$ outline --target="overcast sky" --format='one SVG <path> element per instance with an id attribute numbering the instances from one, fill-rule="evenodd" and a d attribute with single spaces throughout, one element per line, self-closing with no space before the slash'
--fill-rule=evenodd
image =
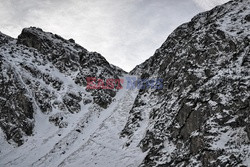
<path id="1" fill-rule="evenodd" d="M 229 0 L 0 0 L 0 31 L 13 37 L 17 37 L 23 28 L 33 26 L 40 27 L 45 31 L 49 31 L 58 34 L 67 39 L 72 38 L 78 43 L 90 51 L 96 51 L 102 54 L 109 62 L 122 68 L 128 72 L 137 65 L 141 63 L 154 54 L 155 50 L 160 47 L 170 33 L 179 25 L 190 20 L 195 15 L 203 11 L 208 10 L 217 5 L 227 2 Z"/>

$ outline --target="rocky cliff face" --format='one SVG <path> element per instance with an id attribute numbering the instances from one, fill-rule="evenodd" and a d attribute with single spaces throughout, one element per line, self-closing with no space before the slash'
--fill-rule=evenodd
<path id="1" fill-rule="evenodd" d="M 127 124 L 123 130 L 120 136 L 132 139 L 136 132 L 142 128 L 147 121 L 147 126 L 145 136 L 139 144 L 143 152 L 148 152 L 141 166 L 235 166 L 246 165 L 250 163 L 247 159 L 250 155 L 249 152 L 250 80 L 250 19 L 250 1 L 246 0 L 235 0 L 194 17 L 191 21 L 182 25 L 176 29 L 150 59 L 135 68 L 131 73 L 139 75 L 143 78 L 152 77 L 162 78 L 164 81 L 164 89 L 160 90 L 141 90 L 136 99 Z"/>
<path id="2" fill-rule="evenodd" d="M 82 107 L 90 103 L 95 105 L 101 109 L 107 108 L 116 94 L 117 90 L 86 90 L 86 77 L 95 77 L 104 79 L 109 78 L 118 78 L 124 74 L 124 71 L 108 63 L 105 58 L 95 52 L 90 52 L 77 44 L 72 40 L 66 40 L 59 36 L 54 34 L 45 32 L 38 28 L 33 27 L 24 29 L 17 39 L 13 39 L 3 34 L 0 34 L 0 99 L 0 125 L 7 137 L 7 140 L 12 140 L 20 145 L 23 143 L 25 135 L 31 135 L 34 124 L 34 115 L 36 111 L 40 111 L 50 116 L 50 121 L 61 127 L 67 126 L 67 122 L 63 121 L 63 114 L 80 112 Z"/>

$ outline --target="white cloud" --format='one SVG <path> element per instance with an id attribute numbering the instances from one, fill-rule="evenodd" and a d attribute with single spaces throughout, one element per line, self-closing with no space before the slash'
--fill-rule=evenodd
<path id="1" fill-rule="evenodd" d="M 209 10 L 218 5 L 220 5 L 229 1 L 230 0 L 194 0 L 195 4 L 196 2 L 197 4 L 198 5 L 205 10 Z"/>
<path id="2" fill-rule="evenodd" d="M 216 1 L 212 0 L 208 1 L 188 0 L 111 0 L 45 0 L 41 1 L 35 0 L 1 0 L 0 7 L 0 17 L 1 21 L 0 28 L 2 32 L 15 37 L 20 33 L 22 28 L 32 26 L 36 26 L 48 31 L 58 34 L 66 38 L 73 38 L 78 43 L 90 51 L 96 51 L 102 54 L 110 62 L 128 71 L 148 58 L 153 55 L 154 51 L 162 44 L 167 37 L 176 27 L 184 22 L 188 21 L 196 14 L 204 10 L 203 8 L 210 7 L 212 2 L 214 6 Z"/>

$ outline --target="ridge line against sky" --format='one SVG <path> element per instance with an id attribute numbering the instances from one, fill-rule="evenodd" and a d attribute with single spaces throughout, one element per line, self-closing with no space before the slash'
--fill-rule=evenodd
<path id="1" fill-rule="evenodd" d="M 155 50 L 159 48 L 173 30 L 183 23 L 188 21 L 194 16 L 199 13 L 212 8 L 217 5 L 227 2 L 229 0 L 138 0 L 87 0 L 83 1 L 77 0 L 45 0 L 41 1 L 35 0 L 1 0 L 0 5 L 0 19 L 1 17 L 0 31 L 13 37 L 17 37 L 23 28 L 33 26 L 42 28 L 43 30 L 58 34 L 67 39 L 71 38 L 75 39 L 77 43 L 81 45 L 90 51 L 96 51 L 100 53 L 111 63 L 122 68 L 127 71 L 132 70 L 137 65 L 143 62 L 154 54 Z"/>

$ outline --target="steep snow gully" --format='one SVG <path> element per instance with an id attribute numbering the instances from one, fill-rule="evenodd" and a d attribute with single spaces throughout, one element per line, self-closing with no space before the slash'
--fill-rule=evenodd
<path id="1" fill-rule="evenodd" d="M 119 90 L 109 108 L 97 113 L 93 109 L 93 112 L 84 112 L 88 109 L 88 105 L 81 108 L 81 112 L 70 115 L 68 119 L 71 121 L 67 127 L 58 129 L 51 123 L 44 121 L 49 119 L 46 119 L 44 114 L 37 112 L 35 117 L 37 126 L 34 131 L 34 136 L 29 137 L 27 141 L 21 146 L 14 149 L 8 143 L 1 139 L 1 147 L 5 149 L 0 154 L 0 166 L 9 166 L 13 167 L 28 166 L 46 167 L 63 166 L 115 166 L 130 166 L 139 165 L 143 159 L 145 155 L 141 153 L 141 149 L 135 146 L 139 144 L 140 138 L 134 140 L 130 147 L 124 147 L 127 141 L 123 138 L 120 138 L 120 133 L 124 127 L 128 116 L 138 92 L 138 89 L 126 89 L 126 81 L 123 89 Z M 3 138 L 3 134 L 1 131 L 1 138 Z M 139 152 L 141 155 L 138 159 Z M 128 77 L 129 75 L 124 76 Z"/>

